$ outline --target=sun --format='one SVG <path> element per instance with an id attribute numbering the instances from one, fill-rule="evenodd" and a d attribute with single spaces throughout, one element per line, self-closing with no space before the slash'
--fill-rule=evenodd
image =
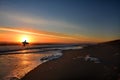
<path id="1" fill-rule="evenodd" d="M 26 35 L 22 35 L 19 40 L 20 42 L 24 42 L 26 39 L 27 42 L 31 42 L 31 40 L 30 36 Z"/>
<path id="2" fill-rule="evenodd" d="M 30 40 L 26 37 L 23 37 L 21 41 L 22 41 L 22 42 L 26 40 L 28 43 L 29 41 Z"/>

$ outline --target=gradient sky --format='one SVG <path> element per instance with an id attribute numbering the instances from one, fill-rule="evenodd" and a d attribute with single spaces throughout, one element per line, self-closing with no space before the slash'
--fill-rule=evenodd
<path id="1" fill-rule="evenodd" d="M 43 31 L 52 32 L 51 35 L 62 34 L 57 37 L 59 37 L 63 35 L 68 35 L 73 38 L 80 39 L 80 41 L 87 41 L 98 42 L 116 39 L 119 39 L 120 37 L 120 1 L 118 0 L 0 0 L 0 27 L 2 28 L 6 28 L 17 29 L 22 28 L 27 30 L 28 29 L 40 30 Z M 3 35 L 7 34 L 7 31 L 1 30 L 0 31 L 0 36 Z"/>

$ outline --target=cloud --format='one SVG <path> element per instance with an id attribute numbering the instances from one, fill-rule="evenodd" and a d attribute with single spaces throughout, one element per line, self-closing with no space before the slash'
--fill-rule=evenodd
<path id="1" fill-rule="evenodd" d="M 4 23 L 5 25 L 8 24 L 7 26 L 14 26 L 10 28 L 0 28 L 0 30 L 2 30 L 16 32 L 22 33 L 35 35 L 44 36 L 55 38 L 60 38 L 72 40 L 77 41 L 99 41 L 113 39 L 110 34 L 110 38 L 108 35 L 106 36 L 101 33 L 99 33 L 99 34 L 94 31 L 95 32 L 90 32 L 90 30 L 83 27 L 84 26 L 80 27 L 79 25 L 79 27 L 76 25 L 71 24 L 73 23 L 69 23 L 57 20 L 48 19 L 38 16 L 32 15 L 28 14 L 30 15 L 23 13 L 25 14 L 21 13 L 11 12 L 7 11 L 9 12 L 1 12 L 0 15 L 3 15 L 1 16 L 0 17 L 0 22 L 5 22 Z M 40 30 L 44 30 L 42 31 L 44 32 L 45 29 L 45 31 L 49 31 L 48 33 L 44 33 L 25 31 L 16 29 L 12 29 L 16 26 L 22 26 L 20 25 L 24 26 L 23 29 L 26 26 L 31 26 L 29 27 L 34 28 Z M 57 34 L 56 32 L 60 33 L 61 34 Z M 54 33 L 49 33 L 49 32 L 53 32 Z M 97 34 L 92 34 L 92 33 L 96 33 Z M 65 35 L 62 34 L 67 34 Z M 104 36 L 104 40 L 103 38 Z M 3 23 L 0 23 L 1 24 Z M 96 35 L 98 36 L 95 36 Z"/>
<path id="2" fill-rule="evenodd" d="M 18 32 L 16 33 L 28 34 L 40 36 L 44 36 L 48 37 L 57 38 L 68 39 L 77 41 L 81 41 L 80 40 L 71 36 L 66 36 L 64 35 L 65 36 L 61 35 L 62 36 L 55 34 L 57 35 L 55 35 L 51 33 L 52 34 L 47 33 L 49 34 L 45 33 L 39 33 L 26 31 L 21 30 L 17 29 L 7 28 L 2 28 L 1 26 L 0 30 L 3 31 Z"/>
<path id="3" fill-rule="evenodd" d="M 44 18 L 40 16 L 30 15 L 29 13 L 29 15 L 24 13 L 23 15 L 23 13 L 9 12 L 1 12 L 2 16 L 3 16 L 3 20 L 5 20 L 2 22 L 6 22 L 6 24 L 8 23 L 13 25 L 18 26 L 22 25 L 35 27 L 39 29 L 40 28 L 44 30 L 49 30 L 58 32 L 67 33 L 65 34 L 69 33 L 67 34 L 74 33 L 72 34 L 76 33 L 80 33 L 84 31 L 85 31 L 83 27 L 80 27 L 76 25 L 74 25 L 70 23 L 63 21 L 48 19 Z"/>

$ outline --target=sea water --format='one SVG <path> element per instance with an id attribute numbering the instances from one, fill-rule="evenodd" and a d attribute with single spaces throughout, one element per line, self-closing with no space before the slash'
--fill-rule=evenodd
<path id="1" fill-rule="evenodd" d="M 39 60 L 42 58 L 46 56 L 51 56 L 57 54 L 57 56 L 60 55 L 58 56 L 62 56 L 62 55 L 61 51 L 63 50 L 74 49 L 78 49 L 82 48 L 79 46 L 75 47 L 77 46 L 64 46 L 60 47 L 62 46 L 56 48 L 56 46 L 52 47 L 54 46 L 44 46 L 44 48 L 41 47 L 43 46 L 32 46 L 25 48 L 24 48 L 20 46 L 0 46 L 0 55 L 1 53 L 0 58 L 0 80 L 9 80 L 13 77 L 19 78 L 19 79 L 21 78 L 30 71 L 39 65 L 43 63 L 43 61 Z"/>

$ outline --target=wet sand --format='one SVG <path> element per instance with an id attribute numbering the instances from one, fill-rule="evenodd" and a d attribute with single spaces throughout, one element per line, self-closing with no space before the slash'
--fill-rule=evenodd
<path id="1" fill-rule="evenodd" d="M 90 46 L 84 48 L 80 50 L 69 50 L 63 51 L 63 57 L 60 58 L 56 60 L 49 61 L 40 65 L 33 70 L 31 71 L 22 78 L 21 80 L 120 80 L 119 64 L 120 62 L 120 40 L 115 41 L 109 42 L 108 42 Z M 88 54 L 93 57 L 98 58 L 100 61 L 100 63 L 95 63 L 91 61 L 85 61 L 85 56 L 88 55 Z"/>

